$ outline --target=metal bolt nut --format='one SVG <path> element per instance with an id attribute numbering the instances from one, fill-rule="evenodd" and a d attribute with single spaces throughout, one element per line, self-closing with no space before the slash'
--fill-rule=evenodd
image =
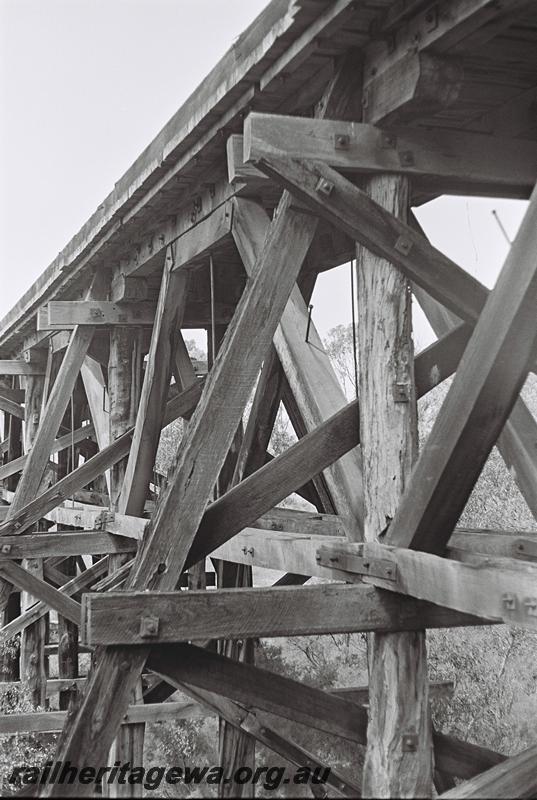
<path id="1" fill-rule="evenodd" d="M 158 617 L 147 615 L 149 616 L 142 617 L 140 623 L 140 638 L 150 638 L 158 636 L 160 621 Z"/>
<path id="2" fill-rule="evenodd" d="M 395 149 L 397 142 L 397 137 L 393 134 L 385 132 L 381 132 L 381 147 L 384 149 Z"/>
<path id="3" fill-rule="evenodd" d="M 348 150 L 350 146 L 350 136 L 346 134 L 335 134 L 335 149 L 340 150 Z"/>
<path id="4" fill-rule="evenodd" d="M 330 181 L 324 178 L 320 177 L 317 183 L 316 187 L 316 191 L 326 196 L 330 196 L 334 188 L 334 184 Z"/>
<path id="5" fill-rule="evenodd" d="M 517 605 L 517 599 L 515 594 L 509 593 L 504 593 L 502 596 L 502 604 L 504 609 L 512 611 L 516 609 Z"/>
<path id="6" fill-rule="evenodd" d="M 413 243 L 410 240 L 403 236 L 400 236 L 395 243 L 394 248 L 396 250 L 404 255 L 408 255 L 413 247 Z"/>

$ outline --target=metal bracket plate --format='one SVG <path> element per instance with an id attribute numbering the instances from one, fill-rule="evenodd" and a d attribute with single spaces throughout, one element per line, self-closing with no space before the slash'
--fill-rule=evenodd
<path id="1" fill-rule="evenodd" d="M 114 512 L 104 511 L 96 518 L 95 523 L 96 529 L 101 530 L 106 530 L 107 526 L 111 525 L 114 522 L 115 516 Z"/>

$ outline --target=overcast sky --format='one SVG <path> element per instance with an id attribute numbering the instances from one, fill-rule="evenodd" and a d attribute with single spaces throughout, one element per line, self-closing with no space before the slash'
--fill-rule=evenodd
<path id="1" fill-rule="evenodd" d="M 265 0 L 0 0 L 0 166 L 0 317 L 5 314 L 73 236 L 110 191 L 114 184 L 265 4 Z M 486 284 L 492 287 L 509 247 L 491 213 L 495 207 L 511 238 L 515 233 L 525 206 L 523 202 L 457 198 L 441 198 L 421 208 L 417 213 L 433 243 Z M 314 320 L 323 336 L 330 327 L 350 321 L 349 268 L 340 268 L 320 277 L 314 297 Z M 420 317 L 415 320 L 418 344 L 424 346 L 431 336 Z"/>

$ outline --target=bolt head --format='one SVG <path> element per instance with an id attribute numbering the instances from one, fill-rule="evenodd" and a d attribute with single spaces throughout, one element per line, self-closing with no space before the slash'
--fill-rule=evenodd
<path id="1" fill-rule="evenodd" d="M 322 177 L 318 181 L 316 188 L 317 192 L 329 197 L 334 189 L 334 184 L 330 181 Z"/>

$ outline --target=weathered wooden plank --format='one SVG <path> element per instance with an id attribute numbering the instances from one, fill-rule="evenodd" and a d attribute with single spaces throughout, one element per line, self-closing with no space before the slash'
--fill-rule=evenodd
<path id="1" fill-rule="evenodd" d="M 0 566 L 0 571 L 3 577 L 11 581 L 20 589 L 26 591 L 69 619 L 77 623 L 80 619 L 80 604 L 69 598 L 66 594 L 59 591 L 46 582 L 12 561 L 1 561 Z"/>
<path id="2" fill-rule="evenodd" d="M 227 638 L 303 635 L 337 632 L 348 632 L 414 630 L 424 627 L 447 627 L 482 624 L 482 620 L 429 604 L 413 602 L 358 585 L 329 584 L 316 586 L 219 590 L 215 592 L 194 591 L 178 593 L 144 592 L 85 594 L 83 600 L 83 617 L 82 640 L 88 644 L 147 644 L 147 640 L 140 633 L 140 617 L 153 616 L 160 618 L 158 633 L 149 640 L 156 643 Z"/>
<path id="3" fill-rule="evenodd" d="M 266 513 L 250 527 L 271 531 L 282 531 L 290 533 L 308 534 L 328 536 L 344 536 L 344 526 L 337 515 L 314 512 L 301 511 L 277 506 Z"/>
<path id="4" fill-rule="evenodd" d="M 319 162 L 273 157 L 259 162 L 258 167 L 281 182 L 314 211 L 320 214 L 377 255 L 396 265 L 413 281 L 466 322 L 475 323 L 486 302 L 487 292 L 484 286 L 434 247 L 422 236 L 377 203 L 330 167 Z"/>
<path id="5" fill-rule="evenodd" d="M 109 411 L 110 405 L 106 383 L 102 365 L 90 356 L 86 356 L 81 367 L 81 375 L 93 425 L 99 449 L 102 450 L 110 444 L 110 415 Z M 110 472 L 106 471 L 105 475 L 106 487 L 110 495 Z"/>
<path id="6" fill-rule="evenodd" d="M 148 723 L 163 722 L 178 719 L 188 719 L 208 716 L 206 709 L 198 703 L 169 702 L 165 703 L 134 705 L 129 706 L 120 724 L 125 725 L 140 723 Z M 0 715 L 0 735 L 35 732 L 52 732 L 61 730 L 67 718 L 67 711 L 50 711 L 5 715 Z"/>
<path id="7" fill-rule="evenodd" d="M 110 288 L 110 300 L 116 303 L 127 303 L 143 301 L 147 300 L 149 289 L 147 280 L 145 278 L 126 275 L 120 271 L 115 273 Z"/>
<path id="8" fill-rule="evenodd" d="M 363 110 L 363 121 L 371 123 L 396 124 L 400 122 L 410 122 L 420 117 L 437 114 L 452 105 L 457 99 L 462 88 L 464 75 L 462 63 L 452 57 L 420 52 L 412 49 L 401 55 L 400 59 L 373 74 L 364 65 Z"/>
<path id="9" fill-rule="evenodd" d="M 1 386 L 1 395 L 15 403 L 19 404 L 24 403 L 25 399 L 25 388 L 13 388 L 9 385 L 7 385 L 7 381 L 3 380 Z"/>
<path id="10" fill-rule="evenodd" d="M 355 702 L 364 703 L 368 701 L 369 689 L 340 689 L 327 693 L 259 668 L 237 663 L 192 645 L 180 644 L 153 648 L 147 665 L 176 684 L 183 684 L 223 696 L 243 706 L 278 715 L 342 737 L 348 740 L 365 744 L 367 718 L 358 707 L 352 708 Z M 502 760 L 501 755 L 438 733 L 434 735 L 438 767 L 460 777 L 468 777 Z M 448 690 L 446 684 L 432 684 L 432 692 L 435 696 Z"/>
<path id="11" fill-rule="evenodd" d="M 46 326 L 42 327 L 41 317 L 38 316 L 38 330 L 58 330 L 78 326 L 91 326 L 114 325 L 129 326 L 152 325 L 155 317 L 155 307 L 153 303 L 147 302 L 132 303 L 127 305 L 104 300 L 88 300 L 84 301 L 50 301 L 47 306 L 47 321 Z"/>
<path id="12" fill-rule="evenodd" d="M 25 409 L 19 403 L 12 400 L 8 397 L 6 395 L 2 386 L 0 392 L 0 410 L 6 413 L 24 420 L 25 416 Z"/>
<path id="13" fill-rule="evenodd" d="M 426 599 L 464 613 L 472 614 L 496 622 L 500 621 L 533 629 L 537 628 L 537 566 L 531 563 L 499 557 L 467 556 L 462 563 L 427 553 L 399 548 L 391 549 L 384 545 L 369 543 L 364 546 L 364 557 L 382 559 L 396 566 L 394 579 L 390 581 L 370 576 L 363 579 L 384 588 L 420 599 Z"/>
<path id="14" fill-rule="evenodd" d="M 532 513 L 537 517 L 537 452 L 533 444 L 537 439 L 537 423 L 521 397 L 519 396 L 497 441 L 497 446 L 508 468 L 515 479 Z M 455 331 L 458 325 L 461 333 L 460 320 L 426 293 L 419 287 L 414 287 L 414 293 L 437 336 L 443 336 L 451 330 Z M 411 221 L 415 229 L 426 235 L 414 216 Z"/>
<path id="15" fill-rule="evenodd" d="M 75 445 L 84 440 L 92 438 L 95 434 L 94 428 L 92 424 L 86 424 L 71 433 L 66 434 L 54 440 L 51 449 L 51 455 L 61 450 L 71 446 L 74 440 Z M 0 467 L 0 481 L 5 478 L 22 470 L 27 458 L 27 453 L 18 458 L 5 464 Z"/>
<path id="16" fill-rule="evenodd" d="M 150 668 L 162 674 L 170 662 L 174 663 L 174 677 L 181 682 L 222 695 L 247 707 L 253 706 L 263 711 L 296 721 L 322 731 L 364 743 L 367 720 L 367 713 L 358 707 L 353 709 L 351 704 L 344 699 L 270 671 L 246 664 L 190 644 L 180 644 L 153 649 L 148 664 Z"/>
<path id="17" fill-rule="evenodd" d="M 61 526 L 65 525 L 92 530 L 100 530 L 118 536 L 136 540 L 142 540 L 145 531 L 149 524 L 149 520 L 138 517 L 128 516 L 97 507 L 92 508 L 75 503 L 74 507 L 69 505 L 61 506 L 45 513 L 42 517 Z"/>
<path id="18" fill-rule="evenodd" d="M 442 552 L 487 458 L 516 400 L 533 360 L 536 332 L 531 310 L 537 297 L 537 264 L 534 254 L 537 243 L 537 190 L 533 196 L 517 236 L 493 291 L 490 295 L 426 445 L 417 463 L 386 539 L 391 544 L 434 552 Z"/>
<path id="19" fill-rule="evenodd" d="M 220 206 L 177 240 L 174 246 L 175 251 L 173 269 L 177 270 L 195 262 L 199 263 L 201 259 L 208 257 L 210 250 L 220 245 L 230 238 L 232 219 L 232 207 L 229 201 Z"/>
<path id="20" fill-rule="evenodd" d="M 21 635 L 20 646 L 20 675 L 34 708 L 43 707 L 45 702 L 46 671 L 45 662 L 46 620 L 41 619 L 32 625 L 26 627 Z M 45 401 L 44 393 L 45 387 L 45 380 L 43 376 L 27 376 L 26 381 L 26 387 L 25 408 L 27 416 L 24 428 L 24 453 L 30 452 L 34 444 L 39 428 L 41 408 Z M 21 567 L 38 580 L 43 580 L 43 561 L 35 558 L 24 558 Z M 20 606 L 22 613 L 38 599 L 30 592 L 22 591 L 20 595 Z"/>
<path id="21" fill-rule="evenodd" d="M 318 120 L 301 117 L 252 113 L 246 119 L 244 125 L 244 162 L 254 162 L 271 155 L 318 160 L 343 171 L 367 174 L 381 171 L 406 174 L 415 178 L 423 176 L 438 182 L 439 191 L 452 192 L 458 188 L 469 194 L 473 183 L 482 194 L 489 184 L 496 195 L 500 189 L 505 196 L 528 197 L 537 179 L 537 146 L 533 141 L 521 140 L 514 148 L 512 139 L 440 129 L 428 130 L 417 128 L 380 128 L 370 124 L 330 120 Z M 240 142 L 234 141 L 234 148 L 238 147 Z M 415 180 L 414 185 L 419 187 L 419 180 Z M 252 171 L 252 164 L 246 166 Z"/>
<path id="22" fill-rule="evenodd" d="M 10 516 L 30 502 L 36 496 L 50 454 L 50 450 L 57 433 L 93 335 L 93 329 L 89 327 L 74 330 L 46 404 L 33 445 L 23 469 L 10 510 Z M 88 296 L 104 296 L 106 276 L 97 274 L 93 279 Z"/>
<path id="23" fill-rule="evenodd" d="M 69 598 L 82 590 L 95 584 L 95 591 L 100 588 L 99 584 L 94 583 L 107 571 L 109 560 L 107 556 L 99 561 L 83 573 L 71 579 L 61 586 L 59 591 L 64 593 Z M 47 603 L 39 601 L 26 611 L 3 626 L 0 630 L 0 641 L 4 642 L 8 641 L 23 630 L 27 625 L 31 624 L 43 616 L 48 613 L 49 607 Z"/>
<path id="24" fill-rule="evenodd" d="M 360 705 L 367 705 L 369 700 L 369 685 L 362 686 L 342 687 L 329 690 L 330 694 L 347 699 L 349 702 Z M 438 700 L 449 699 L 453 694 L 455 685 L 453 681 L 446 680 L 444 681 L 435 681 L 429 683 L 429 696 Z"/>
<path id="25" fill-rule="evenodd" d="M 348 403 L 313 323 L 308 324 L 308 311 L 299 288 L 295 285 L 285 308 L 274 338 L 274 345 L 293 394 L 308 430 L 314 429 Z M 363 523 L 363 498 L 361 492 L 362 479 L 359 451 L 351 451 L 324 473 L 337 512 L 347 525 L 349 537 L 355 541 L 360 539 Z M 257 204 L 247 200 L 235 200 L 233 235 L 247 273 L 251 274 L 271 221 L 264 210 Z M 308 342 L 304 336 L 308 328 Z"/>
<path id="26" fill-rule="evenodd" d="M 184 685 L 175 679 L 173 664 L 169 664 L 166 669 L 165 678 L 192 697 L 214 711 L 229 724 L 259 741 L 291 763 L 299 767 L 306 766 L 310 769 L 319 770 L 319 774 L 323 774 L 325 766 L 318 758 L 293 741 L 277 733 L 266 715 L 254 709 L 249 709 L 213 693 L 188 685 Z M 338 771 L 331 769 L 326 774 L 326 784 L 339 795 L 351 798 L 360 797 L 359 787 Z"/>
<path id="27" fill-rule="evenodd" d="M 346 542 L 342 529 L 337 535 L 324 534 L 320 525 L 317 532 L 296 531 L 292 532 L 279 526 L 277 530 L 263 528 L 264 517 L 253 526 L 245 528 L 211 553 L 211 556 L 234 562 L 302 575 L 338 580 L 352 580 L 353 576 L 343 576 L 335 563 L 332 570 L 317 558 L 318 549 L 322 547 L 331 548 L 338 547 Z M 447 546 L 447 556 L 456 560 L 470 559 L 472 555 L 490 555 L 529 561 L 537 561 L 537 537 L 530 532 L 487 531 L 456 529 Z"/>
<path id="28" fill-rule="evenodd" d="M 507 5 L 499 5 L 491 0 L 443 0 L 438 3 L 427 5 L 405 22 L 398 32 L 394 47 L 380 38 L 368 44 L 366 51 L 366 74 L 371 75 L 371 70 L 376 68 L 377 72 L 396 62 L 410 49 L 420 51 L 431 51 L 437 53 L 449 53 L 467 46 L 468 37 L 482 29 L 494 31 L 494 24 L 503 19 L 511 20 L 516 18 L 516 12 L 528 5 L 528 0 L 511 0 Z"/>
<path id="29" fill-rule="evenodd" d="M 35 535 L 26 535 L 11 537 L 3 537 L 0 546 L 0 563 L 12 558 L 47 558 L 54 556 L 93 555 L 115 553 L 132 553 L 136 551 L 137 545 L 134 539 L 121 536 L 102 531 L 87 531 L 83 533 L 64 532 L 60 533 L 42 533 Z"/>
<path id="30" fill-rule="evenodd" d="M 394 514 L 412 471 L 418 448 L 417 417 L 411 314 L 411 297 L 406 276 L 385 259 L 358 245 L 356 259 L 358 360 L 359 364 L 360 432 L 362 459 L 364 502 L 364 540 L 373 542 L 380 536 Z M 363 791 L 366 796 L 429 797 L 432 789 L 433 767 L 432 729 L 429 708 L 425 629 L 419 631 L 375 634 L 369 638 L 368 660 L 370 693 L 367 745 L 363 774 Z M 380 174 L 368 180 L 367 191 L 370 198 L 399 220 L 406 222 L 409 205 L 410 184 L 407 177 L 388 174 Z M 416 736 L 416 747 L 410 760 L 401 745 L 402 739 L 411 730 Z"/>
<path id="31" fill-rule="evenodd" d="M 44 366 L 40 363 L 29 362 L 22 360 L 12 359 L 14 360 L 4 359 L 0 361 L 0 374 L 5 376 L 10 375 L 43 375 L 45 371 Z"/>
<path id="32" fill-rule="evenodd" d="M 118 500 L 118 512 L 136 516 L 142 515 L 163 424 L 168 387 L 170 383 L 174 353 L 176 346 L 178 329 L 180 329 L 185 306 L 189 279 L 187 270 L 174 272 L 177 249 L 172 246 L 168 250 L 165 262 L 149 352 L 141 392 L 132 443 Z"/>
<path id="33" fill-rule="evenodd" d="M 441 798 L 517 798 L 533 796 L 537 788 L 537 772 L 535 768 L 537 756 L 537 746 L 532 746 L 526 750 L 505 760 L 501 763 L 480 774 L 468 781 L 442 794 Z"/>

